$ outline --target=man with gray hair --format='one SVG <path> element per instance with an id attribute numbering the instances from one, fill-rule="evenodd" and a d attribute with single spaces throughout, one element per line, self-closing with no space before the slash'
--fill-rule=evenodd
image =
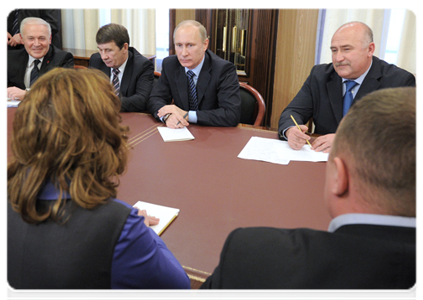
<path id="1" fill-rule="evenodd" d="M 155 118 L 165 123 L 168 128 L 180 128 L 192 123 L 211 126 L 235 126 L 239 123 L 241 114 L 241 100 L 239 92 L 239 82 L 235 67 L 231 62 L 222 59 L 207 49 L 209 42 L 204 25 L 190 19 L 179 24 L 175 29 L 173 37 L 176 55 L 171 56 L 163 60 L 161 76 L 151 93 L 148 103 L 148 109 Z"/>
<path id="2" fill-rule="evenodd" d="M 22 37 L 24 48 L 17 50 L 9 50 L 7 60 L 7 97 L 13 100 L 23 100 L 27 91 L 31 86 L 40 76 L 57 67 L 74 68 L 74 59 L 72 54 L 58 48 L 51 44 L 52 37 L 50 24 L 44 20 L 40 18 L 29 17 L 24 19 L 21 23 L 20 28 L 20 33 Z"/>
<path id="3" fill-rule="evenodd" d="M 330 48 L 332 53 L 332 63 L 317 65 L 313 67 L 309 76 L 299 92 L 281 114 L 278 129 L 280 139 L 287 140 L 290 147 L 296 150 L 300 150 L 311 137 L 305 133 L 309 128 L 305 125 L 300 125 L 301 131 L 295 126 L 291 116 L 300 124 L 306 124 L 311 118 L 315 126 L 314 133 L 322 135 L 313 142 L 312 147 L 315 151 L 329 152 L 331 147 L 335 132 L 341 120 L 351 106 L 366 94 L 379 89 L 410 86 L 415 86 L 415 77 L 410 73 L 384 61 L 374 56 L 375 47 L 372 30 L 366 24 L 359 22 L 351 22 L 341 26 L 333 35 Z"/>

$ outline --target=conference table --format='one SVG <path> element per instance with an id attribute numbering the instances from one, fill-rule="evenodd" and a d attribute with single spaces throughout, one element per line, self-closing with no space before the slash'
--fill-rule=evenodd
<path id="1" fill-rule="evenodd" d="M 239 154 L 251 137 L 255 136 L 274 139 L 278 138 L 276 131 L 266 130 L 240 124 L 236 127 L 210 127 L 191 124 L 187 127 L 196 139 L 187 141 L 164 142 L 157 128 L 164 125 L 156 120 L 150 115 L 143 113 L 121 113 L 122 123 L 130 128 L 129 140 L 130 152 L 127 169 L 120 179 L 117 198 L 133 205 L 139 201 L 147 202 L 180 209 L 179 215 L 161 235 L 167 246 L 184 268 L 191 280 L 191 288 L 198 288 L 213 271 L 219 261 L 220 254 L 226 238 L 232 230 L 240 227 L 261 226 L 288 228 L 309 228 L 327 230 L 330 218 L 323 200 L 325 170 L 326 162 L 306 162 L 292 161 L 287 165 L 282 165 L 238 158 Z M 15 108 L 8 108 L 8 138 L 10 134 Z"/>

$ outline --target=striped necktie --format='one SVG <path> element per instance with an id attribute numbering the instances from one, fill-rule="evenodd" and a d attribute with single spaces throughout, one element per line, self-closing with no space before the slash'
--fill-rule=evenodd
<path id="1" fill-rule="evenodd" d="M 32 86 L 35 81 L 36 81 L 39 76 L 39 70 L 38 65 L 40 62 L 40 60 L 36 59 L 38 60 L 34 60 L 33 64 L 34 64 L 33 68 L 30 74 L 30 86 Z"/>
<path id="2" fill-rule="evenodd" d="M 115 89 L 115 93 L 119 98 L 120 92 L 120 85 L 118 75 L 120 72 L 120 70 L 118 69 L 113 69 L 113 78 L 112 82 Z"/>
<path id="3" fill-rule="evenodd" d="M 190 106 L 190 110 L 197 111 L 198 109 L 198 103 L 196 87 L 195 83 L 193 79 L 195 75 L 194 71 L 188 70 L 187 73 L 189 83 L 188 86 L 189 94 Z"/>
<path id="4" fill-rule="evenodd" d="M 15 10 L 14 13 L 14 19 L 12 27 L 11 35 L 13 36 L 18 33 L 19 33 L 19 29 L 18 18 L 19 10 Z"/>

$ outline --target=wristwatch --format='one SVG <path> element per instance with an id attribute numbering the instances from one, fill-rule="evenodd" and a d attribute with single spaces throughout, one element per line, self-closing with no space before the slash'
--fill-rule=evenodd
<path id="1" fill-rule="evenodd" d="M 163 118 L 163 122 L 166 124 L 167 119 L 170 117 L 171 113 L 166 114 Z"/>

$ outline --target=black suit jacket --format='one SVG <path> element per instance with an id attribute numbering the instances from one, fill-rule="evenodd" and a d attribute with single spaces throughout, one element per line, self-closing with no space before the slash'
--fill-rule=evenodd
<path id="1" fill-rule="evenodd" d="M 312 118 L 315 125 L 315 133 L 320 134 L 324 134 L 335 133 L 340 122 L 343 117 L 343 109 L 342 78 L 335 72 L 332 63 L 317 65 L 313 67 L 310 74 L 301 89 L 295 97 L 282 113 L 280 117 L 278 128 L 280 138 L 284 139 L 282 134 L 284 130 L 291 126 L 295 126 L 290 116 L 291 114 L 295 118 L 298 124 L 306 124 Z M 410 73 L 378 58 L 373 55 L 373 63 L 358 92 L 354 99 L 353 104 L 367 94 L 379 89 L 408 86 L 415 86 L 415 77 Z"/>
<path id="2" fill-rule="evenodd" d="M 232 63 L 222 59 L 209 50 L 206 50 L 204 63 L 197 82 L 197 90 L 199 106 L 197 113 L 197 123 L 202 125 L 217 126 L 235 126 L 239 123 L 241 114 L 241 100 L 239 92 L 239 82 L 235 67 Z M 188 86 L 188 80 L 185 72 L 185 68 L 180 64 L 176 55 L 167 57 L 163 60 L 162 71 L 160 78 L 154 87 L 148 102 L 148 109 L 153 116 L 157 118 L 157 113 L 160 108 L 171 103 L 173 98 L 175 105 L 184 110 L 189 111 Z"/>
<path id="3" fill-rule="evenodd" d="M 26 68 L 28 63 L 29 55 L 24 48 L 17 50 L 9 50 L 7 59 L 8 61 L 7 70 L 7 79 L 8 81 L 7 86 L 10 87 L 15 86 L 22 89 L 25 89 L 24 79 Z M 61 50 L 54 46 L 50 44 L 49 50 L 45 56 L 41 65 L 40 70 L 40 76 L 57 67 L 72 68 L 74 67 L 74 59 L 72 54 L 68 52 Z"/>
<path id="4" fill-rule="evenodd" d="M 212 274 L 200 288 L 245 289 L 409 289 L 416 283 L 416 233 L 415 228 L 369 225 L 346 225 L 339 228 L 334 233 L 307 229 L 248 228 L 234 230 L 227 239 L 222 251 L 219 264 Z"/>
<path id="5" fill-rule="evenodd" d="M 35 17 L 43 19 L 50 24 L 51 29 L 52 39 L 51 43 L 60 49 L 62 48 L 61 33 L 61 9 L 48 9 L 50 10 L 42 9 L 19 9 L 18 20 L 19 26 L 23 19 L 30 17 Z M 15 16 L 15 9 L 8 15 L 7 22 L 7 32 L 11 33 Z M 22 45 L 16 47 L 8 47 L 8 50 L 20 49 L 24 46 Z"/>
<path id="6" fill-rule="evenodd" d="M 129 47 L 128 55 L 128 59 L 120 85 L 121 97 L 121 112 L 141 112 L 147 110 L 147 102 L 154 83 L 154 67 L 152 62 L 141 54 L 133 47 Z M 99 53 L 95 53 L 90 57 L 89 66 L 101 70 L 110 78 L 111 74 L 111 69 L 105 65 Z"/>

